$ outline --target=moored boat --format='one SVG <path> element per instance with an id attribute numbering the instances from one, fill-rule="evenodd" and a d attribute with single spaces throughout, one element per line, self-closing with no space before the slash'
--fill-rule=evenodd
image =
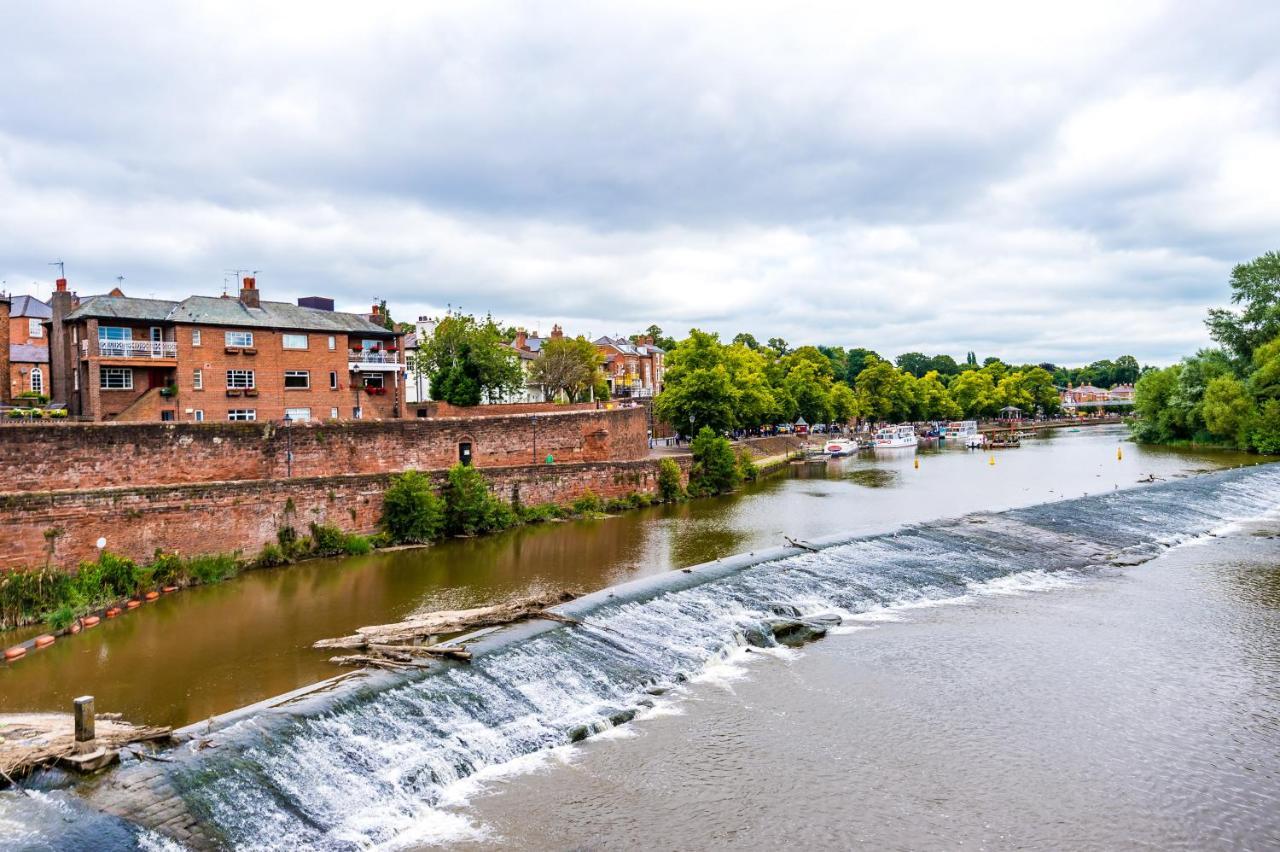
<path id="1" fill-rule="evenodd" d="M 832 457 L 837 457 L 851 455 L 858 451 L 858 446 L 854 441 L 843 439 L 833 439 L 826 442 L 824 446 L 824 453 Z"/>
<path id="2" fill-rule="evenodd" d="M 914 428 L 911 424 L 886 427 L 876 432 L 873 445 L 877 449 L 913 448 L 918 446 L 918 438 Z"/>

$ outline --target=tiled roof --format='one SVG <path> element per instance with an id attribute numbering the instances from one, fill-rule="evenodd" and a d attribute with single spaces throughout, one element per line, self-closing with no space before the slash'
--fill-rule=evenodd
<path id="1" fill-rule="evenodd" d="M 47 363 L 49 360 L 48 347 L 31 344 L 9 344 L 9 360 L 14 363 Z"/>
<path id="2" fill-rule="evenodd" d="M 289 303 L 263 301 L 258 309 L 247 307 L 237 299 L 196 296 L 189 297 L 180 302 L 126 297 L 90 296 L 68 315 L 68 319 L 98 318 L 161 322 L 353 333 L 376 337 L 390 337 L 396 334 L 355 314 L 306 308 Z"/>
<path id="3" fill-rule="evenodd" d="M 49 305 L 29 295 L 11 296 L 11 303 L 10 316 L 14 318 L 37 318 L 46 319 L 53 316 Z"/>

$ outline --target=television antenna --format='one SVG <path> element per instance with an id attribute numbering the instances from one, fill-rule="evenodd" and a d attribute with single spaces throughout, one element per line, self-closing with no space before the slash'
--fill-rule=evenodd
<path id="1" fill-rule="evenodd" d="M 58 260 L 51 262 L 47 265 L 53 266 L 57 266 L 59 269 L 59 278 L 65 278 L 65 263 L 61 260 Z"/>

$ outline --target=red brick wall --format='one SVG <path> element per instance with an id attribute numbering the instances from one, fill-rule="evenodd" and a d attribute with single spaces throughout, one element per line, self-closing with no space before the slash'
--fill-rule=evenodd
<path id="1" fill-rule="evenodd" d="M 149 559 L 157 548 L 192 555 L 238 551 L 247 556 L 257 553 L 264 544 L 276 541 L 277 530 L 288 525 L 304 533 L 311 522 L 330 524 L 351 532 L 374 533 L 377 529 L 389 474 L 357 475 L 284 480 L 102 489 L 44 494 L 31 493 L 0 496 L 0 570 L 45 564 L 46 556 L 54 566 L 71 568 L 81 560 L 95 558 L 97 538 L 106 537 L 108 550 L 138 559 Z M 657 460 L 486 469 L 495 493 L 508 502 L 517 488 L 523 504 L 569 503 L 589 489 L 602 498 L 656 492 Z M 48 530 L 61 530 L 49 554 Z M 443 480 L 444 472 L 435 473 L 437 484 Z"/>
<path id="2" fill-rule="evenodd" d="M 0 493 L 281 478 L 290 473 L 287 453 L 292 448 L 292 477 L 303 477 L 400 471 L 411 467 L 425 470 L 444 469 L 457 462 L 459 442 L 471 442 L 474 465 L 488 467 L 542 463 L 549 452 L 557 462 L 642 460 L 648 453 L 644 408 L 630 408 L 439 420 L 360 421 L 320 424 L 295 424 L 287 428 L 276 423 L 62 424 L 0 428 Z"/>
<path id="3" fill-rule="evenodd" d="M 10 303 L 7 298 L 0 297 L 0 379 L 8 378 L 10 370 L 9 358 L 10 332 Z M 0 386 L 0 402 L 8 402 L 10 398 L 10 388 L 6 381 L 6 385 Z"/>
<path id="4" fill-rule="evenodd" d="M 455 406 L 442 400 L 411 404 L 410 416 L 415 416 L 418 410 L 426 410 L 428 418 L 465 417 L 483 417 L 541 413 L 592 410 L 603 407 L 606 403 L 591 402 L 571 404 L 547 403 L 543 402 L 502 404 L 471 406 Z"/>

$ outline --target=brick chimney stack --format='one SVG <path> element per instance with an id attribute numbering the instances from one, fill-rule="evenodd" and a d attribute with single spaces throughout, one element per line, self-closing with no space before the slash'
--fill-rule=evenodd
<path id="1" fill-rule="evenodd" d="M 561 326 L 557 324 L 553 326 L 553 328 L 550 337 L 552 339 L 560 339 L 564 337 L 563 332 Z"/>
<path id="2" fill-rule="evenodd" d="M 72 370 L 78 369 L 79 361 L 65 323 L 66 316 L 76 307 L 77 299 L 68 289 L 66 278 L 58 278 L 55 283 L 55 290 L 50 299 L 51 314 L 49 338 L 49 355 L 50 371 L 49 394 L 52 401 L 65 403 L 72 414 L 82 413 L 79 399 L 73 393 Z"/>
<path id="3" fill-rule="evenodd" d="M 67 292 L 67 280 L 64 278 L 60 278 L 56 280 L 55 287 L 56 292 Z"/>
<path id="4" fill-rule="evenodd" d="M 243 285 L 240 291 L 240 301 L 246 308 L 260 308 L 260 295 L 256 288 L 256 279 L 247 275 L 243 280 Z"/>
<path id="5" fill-rule="evenodd" d="M 371 313 L 372 321 L 376 324 L 381 324 L 382 322 L 380 303 L 374 303 L 371 308 Z"/>
<path id="6" fill-rule="evenodd" d="M 527 335 L 525 330 L 522 328 L 518 329 L 514 341 L 514 348 L 518 350 L 527 350 Z"/>

